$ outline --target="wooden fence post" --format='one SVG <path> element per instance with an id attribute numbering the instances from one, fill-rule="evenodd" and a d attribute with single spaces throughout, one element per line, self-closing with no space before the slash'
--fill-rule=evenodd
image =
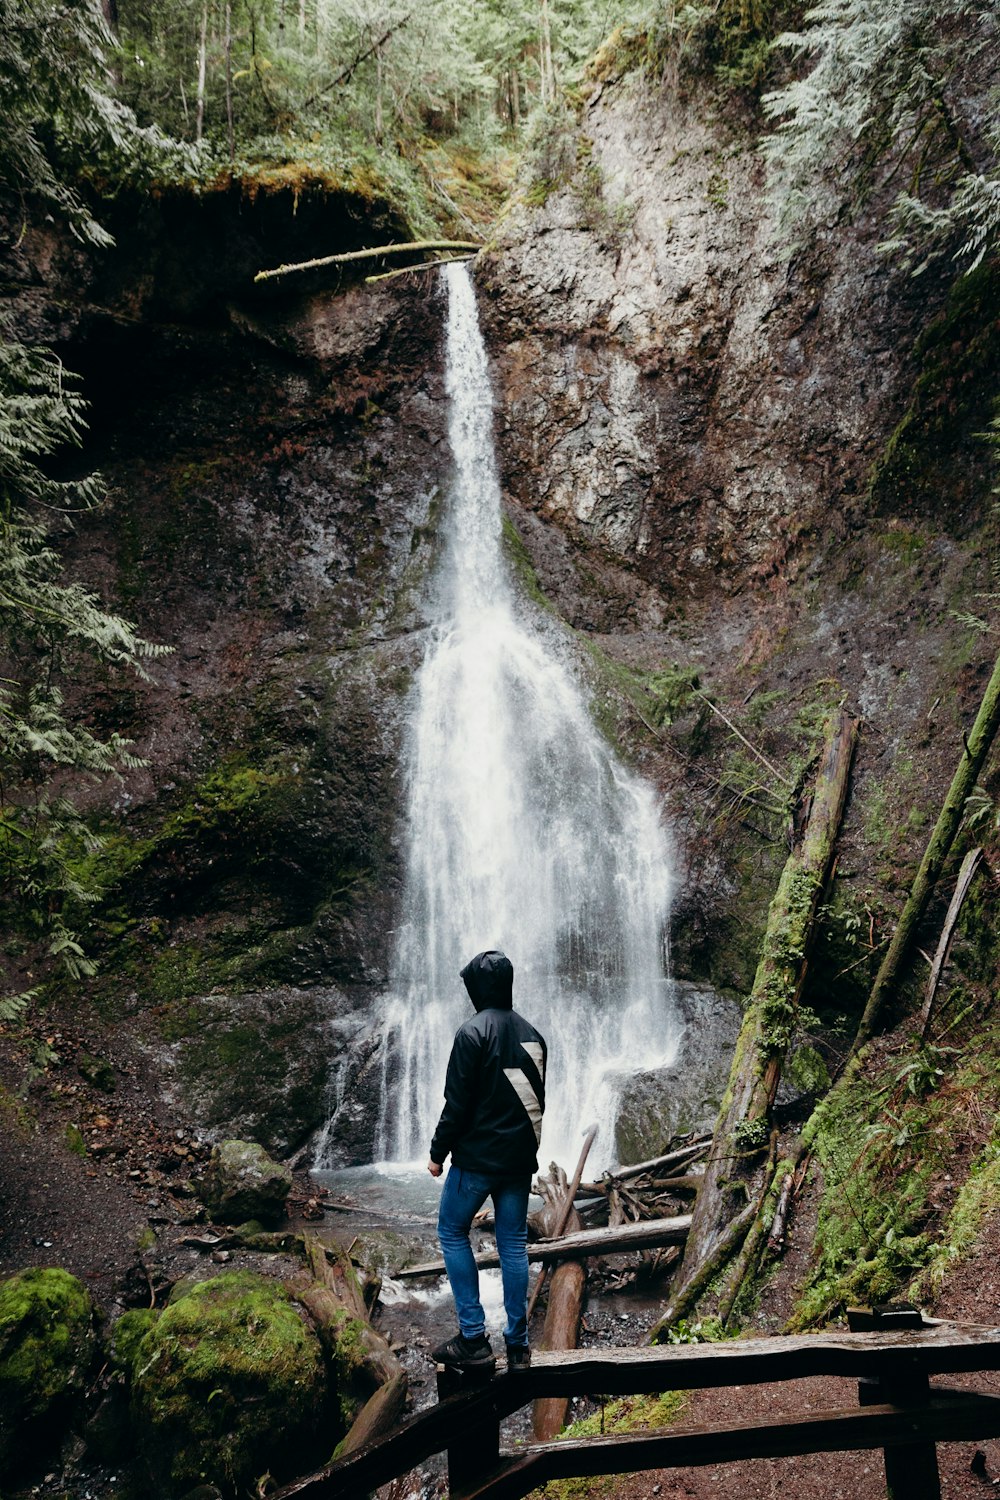
<path id="1" fill-rule="evenodd" d="M 885 1448 L 883 1452 L 885 1465 L 887 1500 L 942 1500 L 936 1445 L 927 1441 Z M 877 1378 L 865 1378 L 859 1381 L 859 1404 L 866 1405 L 886 1403 L 902 1406 L 918 1405 L 930 1398 L 930 1382 L 926 1373 L 912 1372 Z M 920 1310 L 908 1304 L 889 1304 L 871 1309 L 848 1309 L 848 1325 L 852 1332 L 897 1329 L 917 1329 L 924 1326 Z"/>
<path id="2" fill-rule="evenodd" d="M 470 1486 L 498 1465 L 500 1452 L 500 1419 L 494 1406 L 482 1419 L 472 1423 L 457 1423 L 454 1435 L 449 1437 L 447 1452 L 449 1494 Z M 464 1392 L 491 1380 L 494 1373 L 463 1372 L 444 1366 L 436 1366 L 438 1401 Z"/>

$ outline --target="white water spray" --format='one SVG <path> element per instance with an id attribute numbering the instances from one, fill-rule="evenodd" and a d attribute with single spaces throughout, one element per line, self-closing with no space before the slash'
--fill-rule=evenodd
<path id="1" fill-rule="evenodd" d="M 614 1121 L 621 1084 L 628 1073 L 671 1062 L 680 1036 L 665 971 L 665 932 L 670 890 L 669 853 L 652 791 L 621 766 L 590 720 L 579 684 L 559 659 L 554 630 L 547 641 L 521 619 L 503 551 L 501 498 L 492 437 L 492 395 L 472 284 L 464 265 L 444 270 L 449 295 L 446 370 L 454 476 L 431 642 L 417 681 L 408 752 L 408 814 L 403 912 L 386 1012 L 378 1148 L 383 1158 L 406 1162 L 425 1155 L 439 1111 L 453 1031 L 472 1013 L 458 971 L 476 951 L 499 946 L 514 963 L 514 1005 L 542 1031 L 549 1043 L 548 1103 L 539 1162 L 557 1159 L 570 1170 L 578 1155 L 581 1131 L 594 1120 L 601 1126 L 590 1167 L 614 1161 Z"/>

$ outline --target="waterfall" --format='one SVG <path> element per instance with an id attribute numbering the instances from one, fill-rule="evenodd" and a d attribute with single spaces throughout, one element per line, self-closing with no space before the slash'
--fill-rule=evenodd
<path id="1" fill-rule="evenodd" d="M 587 1124 L 601 1125 L 590 1166 L 613 1162 L 616 1099 L 625 1075 L 672 1061 L 679 1038 L 666 972 L 665 936 L 670 890 L 669 850 L 652 790 L 621 765 L 590 719 L 583 687 L 568 664 L 566 639 L 556 626 L 528 623 L 503 552 L 501 495 L 493 443 L 492 396 L 472 283 L 464 264 L 444 269 L 448 295 L 446 378 L 454 472 L 434 599 L 430 643 L 414 688 L 406 767 L 408 804 L 403 909 L 385 1018 L 378 1149 L 385 1160 L 410 1161 L 425 1155 L 439 1110 L 453 1032 L 472 1012 L 458 970 L 478 950 L 499 946 L 514 963 L 514 1005 L 545 1034 L 549 1047 L 548 1103 L 539 1162 L 555 1159 L 571 1171 Z"/>

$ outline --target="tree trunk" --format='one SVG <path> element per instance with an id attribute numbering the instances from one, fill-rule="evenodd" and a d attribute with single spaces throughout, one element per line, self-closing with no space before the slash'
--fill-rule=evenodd
<path id="1" fill-rule="evenodd" d="M 692 1288 L 705 1286 L 701 1272 L 707 1263 L 717 1270 L 739 1246 L 731 1230 L 735 1221 L 753 1222 L 743 1206 L 758 1200 L 763 1154 L 771 1134 L 771 1112 L 785 1054 L 793 1036 L 815 917 L 833 862 L 835 843 L 845 803 L 858 722 L 842 711 L 828 722 L 825 746 L 801 840 L 787 861 L 769 911 L 761 957 L 736 1046 L 729 1082 L 719 1113 L 702 1183 L 695 1202 L 684 1256 L 654 1338 L 661 1334 L 693 1303 Z"/>
<path id="2" fill-rule="evenodd" d="M 225 63 L 225 89 L 228 144 L 230 161 L 234 163 L 235 157 L 232 88 L 232 11 L 231 0 L 227 0 L 225 8 L 225 34 L 224 41 Z"/>
<path id="3" fill-rule="evenodd" d="M 548 1302 L 541 1346 L 543 1351 L 574 1350 L 578 1345 L 580 1321 L 587 1280 L 586 1266 L 582 1260 L 562 1262 L 553 1272 L 549 1287 Z M 566 1424 L 570 1401 L 569 1397 L 538 1398 L 533 1404 L 533 1429 L 536 1440 L 547 1441 L 555 1437 Z M 574 1214 L 570 1223 L 579 1226 L 579 1218 Z"/>
<path id="4" fill-rule="evenodd" d="M 960 869 L 955 888 L 946 916 L 928 980 L 924 1001 L 920 1015 L 922 1041 L 926 1041 L 936 996 L 942 975 L 949 958 L 956 925 L 963 905 L 984 853 L 981 846 L 967 851 Z"/>
<path id="5" fill-rule="evenodd" d="M 548 0 L 540 0 L 540 43 L 539 52 L 541 101 L 544 106 L 554 100 L 555 90 L 554 71 L 552 59 L 551 33 Z"/>
<path id="6" fill-rule="evenodd" d="M 891 942 L 880 967 L 859 1026 L 853 1049 L 855 1054 L 873 1035 L 885 1003 L 893 991 L 906 955 L 961 824 L 966 802 L 975 785 L 1000 723 L 1000 660 L 998 656 L 969 738 L 963 737 L 963 753 Z"/>
<path id="7" fill-rule="evenodd" d="M 206 0 L 203 6 L 198 55 L 198 71 L 197 76 L 195 141 L 200 142 L 203 137 L 205 106 L 208 6 Z"/>

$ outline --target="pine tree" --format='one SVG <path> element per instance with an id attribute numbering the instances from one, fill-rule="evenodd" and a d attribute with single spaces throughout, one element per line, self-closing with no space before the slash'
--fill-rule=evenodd
<path id="1" fill-rule="evenodd" d="M 965 112 L 960 85 L 981 62 L 1000 52 L 1000 0 L 879 0 L 825 0 L 807 11 L 802 31 L 779 36 L 775 46 L 790 52 L 805 74 L 764 98 L 765 110 L 778 126 L 764 144 L 781 233 L 791 239 L 801 228 L 837 218 L 845 199 L 857 205 L 879 184 L 896 188 L 889 216 L 891 231 L 883 247 L 903 254 L 916 271 L 947 251 L 965 268 L 973 267 L 995 245 L 1000 227 L 1000 147 L 995 88 L 989 110 L 979 100 Z"/>
<path id="2" fill-rule="evenodd" d="M 67 912 L 84 907 L 93 892 L 73 874 L 76 854 L 96 844 L 62 785 L 84 775 L 101 776 L 138 764 L 119 733 L 101 739 L 68 712 L 64 687 L 92 673 L 96 664 L 142 673 L 144 660 L 164 650 L 144 640 L 129 622 L 105 610 L 95 593 L 65 578 L 54 529 L 71 525 L 72 514 L 99 504 L 103 494 L 98 476 L 68 482 L 51 477 L 46 461 L 83 437 L 85 407 L 77 382 L 52 351 L 23 343 L 7 316 L 0 320 L 0 890 L 15 921 L 47 940 L 48 950 L 72 976 L 92 970 Z M 113 157 L 124 168 L 161 149 L 160 133 L 142 130 L 114 96 L 107 58 L 111 39 L 99 5 L 88 0 L 66 0 L 57 7 L 34 0 L 0 0 L 0 191 L 24 221 L 40 207 L 57 211 L 79 237 L 96 245 L 110 242 L 70 175 L 75 164 Z M 0 1020 L 18 1009 L 19 997 L 0 997 Z"/>

